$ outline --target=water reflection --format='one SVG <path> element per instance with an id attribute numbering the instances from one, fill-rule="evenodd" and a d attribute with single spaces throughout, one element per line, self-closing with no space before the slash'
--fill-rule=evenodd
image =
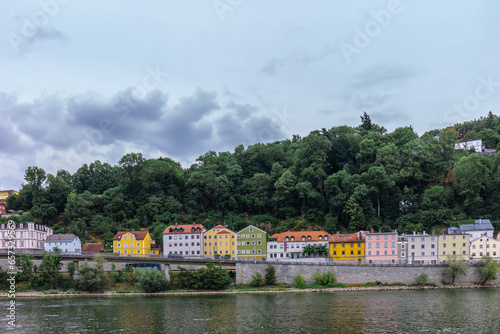
<path id="1" fill-rule="evenodd" d="M 423 331 L 430 332 L 473 333 L 500 333 L 498 314 L 500 307 L 500 290 L 479 290 L 397 291 L 258 295 L 188 296 L 93 298 L 51 298 L 17 300 L 18 328 L 13 333 L 190 333 L 411 333 Z M 7 301 L 2 300 L 0 304 L 5 309 Z M 0 332 L 10 332 L 2 325 Z M 3 313 L 1 321 L 6 324 L 7 320 Z"/>

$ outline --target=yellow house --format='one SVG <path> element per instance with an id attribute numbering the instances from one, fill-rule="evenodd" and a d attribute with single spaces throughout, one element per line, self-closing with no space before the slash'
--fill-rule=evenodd
<path id="1" fill-rule="evenodd" d="M 9 195 L 10 196 L 12 194 L 18 195 L 19 193 L 18 191 L 12 190 L 0 190 L 0 201 L 5 201 Z"/>
<path id="2" fill-rule="evenodd" d="M 468 260 L 470 257 L 470 234 L 463 233 L 465 234 L 447 234 L 438 236 L 438 263 L 446 262 L 447 255 L 456 255 L 460 257 L 464 260 Z"/>
<path id="3" fill-rule="evenodd" d="M 365 246 L 364 231 L 360 231 L 360 232 L 352 234 L 338 234 L 331 235 L 329 240 L 330 256 L 333 260 L 333 262 L 342 263 L 365 263 Z"/>
<path id="4" fill-rule="evenodd" d="M 482 236 L 470 241 L 470 260 L 475 261 L 481 260 L 483 256 L 487 255 L 492 257 L 496 261 L 500 261 L 500 240 L 495 239 L 485 235 Z"/>
<path id="5" fill-rule="evenodd" d="M 131 231 L 127 232 L 118 232 L 113 239 L 113 252 L 122 256 L 148 256 L 153 254 L 151 248 L 154 243 L 148 231 Z"/>
<path id="6" fill-rule="evenodd" d="M 228 257 L 235 258 L 237 248 L 236 243 L 237 235 L 236 233 L 221 225 L 217 225 L 203 234 L 203 251 L 204 257 Z"/>

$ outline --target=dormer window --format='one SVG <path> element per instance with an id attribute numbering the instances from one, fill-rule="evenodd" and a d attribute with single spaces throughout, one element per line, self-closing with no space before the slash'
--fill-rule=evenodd
<path id="1" fill-rule="evenodd" d="M 287 237 L 286 236 L 285 241 L 289 241 L 289 237 Z"/>
<path id="2" fill-rule="evenodd" d="M 294 237 L 292 235 L 291 240 L 292 241 L 294 241 Z"/>
<path id="3" fill-rule="evenodd" d="M 307 236 L 307 240 L 310 241 L 311 240 L 311 236 Z"/>
<path id="4" fill-rule="evenodd" d="M 305 236 L 302 236 L 301 240 L 304 241 L 305 241 Z"/>
<path id="5" fill-rule="evenodd" d="M 318 239 L 321 240 L 322 240 L 322 236 L 319 236 Z"/>
<path id="6" fill-rule="evenodd" d="M 171 234 L 173 232 L 173 228 L 170 228 L 169 231 Z"/>
<path id="7" fill-rule="evenodd" d="M 193 233 L 197 230 L 194 228 L 195 227 L 191 228 L 191 232 Z"/>

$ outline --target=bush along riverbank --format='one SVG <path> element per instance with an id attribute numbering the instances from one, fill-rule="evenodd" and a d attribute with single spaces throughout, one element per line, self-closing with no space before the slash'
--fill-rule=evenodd
<path id="1" fill-rule="evenodd" d="M 450 262 L 443 272 L 443 276 L 449 278 L 438 285 L 429 283 L 425 271 L 418 275 L 412 284 L 396 283 L 389 284 L 379 281 L 348 285 L 338 282 L 333 272 L 316 272 L 313 277 L 313 281 L 308 284 L 301 274 L 295 275 L 293 284 L 278 284 L 274 266 L 269 264 L 265 270 L 265 275 L 258 273 L 252 276 L 251 284 L 235 284 L 230 272 L 215 265 L 211 260 L 207 260 L 206 267 L 191 272 L 179 266 L 179 271 L 170 273 L 171 280 L 167 279 L 163 271 L 155 269 L 144 269 L 136 268 L 130 271 L 126 269 L 116 270 L 112 265 L 112 272 L 107 274 L 104 270 L 105 259 L 98 255 L 92 260 L 96 263 L 92 266 L 86 261 L 81 265 L 77 274 L 72 262 L 68 263 L 68 274 L 60 273 L 61 261 L 57 256 L 48 254 L 37 268 L 29 256 L 22 254 L 16 263 L 19 270 L 16 276 L 16 297 L 49 297 L 80 296 L 91 297 L 106 296 L 171 295 L 279 293 L 330 292 L 398 290 L 440 289 L 484 288 L 499 287 L 494 285 L 489 285 L 488 281 L 496 279 L 498 267 L 495 263 L 487 259 L 481 268 L 481 283 L 454 285 L 456 277 L 466 274 L 466 268 L 459 262 Z M 7 298 L 8 293 L 0 294 L 0 298 Z"/>

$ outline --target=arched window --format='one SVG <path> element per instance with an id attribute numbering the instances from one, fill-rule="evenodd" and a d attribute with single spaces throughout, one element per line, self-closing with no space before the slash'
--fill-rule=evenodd
<path id="1" fill-rule="evenodd" d="M 289 241 L 289 237 L 286 237 L 285 240 L 288 241 Z"/>
<path id="2" fill-rule="evenodd" d="M 311 236 L 307 236 L 307 239 L 308 241 L 311 240 Z"/>
<path id="3" fill-rule="evenodd" d="M 305 236 L 302 236 L 301 240 L 304 241 L 305 241 L 306 237 L 305 239 Z"/>
<path id="4" fill-rule="evenodd" d="M 292 235 L 291 240 L 292 241 L 294 241 L 294 237 Z"/>

